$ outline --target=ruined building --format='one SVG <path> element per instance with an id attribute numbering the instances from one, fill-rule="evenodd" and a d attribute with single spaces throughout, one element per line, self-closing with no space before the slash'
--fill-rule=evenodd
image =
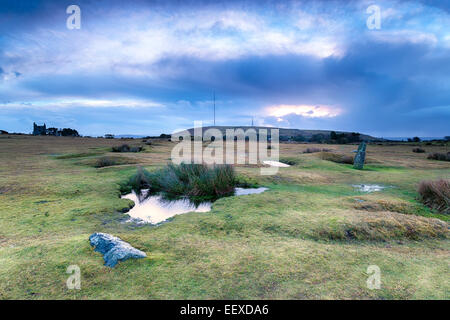
<path id="1" fill-rule="evenodd" d="M 43 126 L 39 126 L 35 123 L 33 123 L 33 135 L 46 135 L 47 133 L 46 125 L 45 122 Z"/>

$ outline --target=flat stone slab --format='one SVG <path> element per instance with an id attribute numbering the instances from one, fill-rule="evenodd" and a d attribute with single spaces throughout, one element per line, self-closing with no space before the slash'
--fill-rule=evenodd
<path id="1" fill-rule="evenodd" d="M 95 251 L 100 252 L 103 256 L 105 262 L 105 266 L 113 268 L 119 261 L 124 261 L 128 259 L 133 258 L 137 259 L 146 257 L 146 253 L 137 249 L 133 247 L 128 243 L 124 241 L 119 238 L 109 234 L 103 233 L 93 233 L 89 238 L 91 246 L 93 246 Z"/>

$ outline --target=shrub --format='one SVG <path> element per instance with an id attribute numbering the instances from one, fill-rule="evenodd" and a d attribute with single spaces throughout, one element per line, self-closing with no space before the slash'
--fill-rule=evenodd
<path id="1" fill-rule="evenodd" d="M 202 164 L 187 164 L 183 163 L 179 165 L 169 163 L 166 167 L 151 173 L 140 167 L 137 173 L 130 179 L 129 184 L 133 190 L 138 191 L 145 189 L 150 189 L 149 194 L 157 192 L 162 192 L 169 196 L 175 197 L 184 196 L 206 199 L 212 199 L 233 194 L 235 187 L 238 183 L 233 167 L 229 165 L 221 165 L 209 166 Z"/>
<path id="2" fill-rule="evenodd" d="M 424 149 L 418 148 L 414 148 L 411 150 L 415 153 L 425 153 L 426 151 Z"/>
<path id="3" fill-rule="evenodd" d="M 347 164 L 353 164 L 353 157 L 348 155 L 339 154 L 330 152 L 323 152 L 320 154 L 320 158 L 323 160 L 331 161 L 333 162 Z"/>
<path id="4" fill-rule="evenodd" d="M 419 200 L 427 206 L 440 212 L 446 214 L 450 214 L 450 180 L 441 179 L 434 181 L 424 181 L 420 182 L 417 190 L 419 194 Z"/>
<path id="5" fill-rule="evenodd" d="M 435 152 L 436 153 L 430 153 L 427 158 L 429 159 L 443 161 L 450 161 L 450 152 L 446 153 L 448 154 L 443 153 L 439 153 Z"/>
<path id="6" fill-rule="evenodd" d="M 139 152 L 143 150 L 144 149 L 140 146 L 135 147 L 131 147 L 127 144 L 122 144 L 124 145 L 113 147 L 112 148 L 112 152 Z"/>
<path id="7" fill-rule="evenodd" d="M 135 159 L 126 158 L 118 156 L 105 156 L 95 159 L 87 159 L 82 161 L 81 163 L 89 165 L 98 168 L 120 165 L 136 163 Z"/>
<path id="8" fill-rule="evenodd" d="M 94 166 L 97 168 L 105 167 L 110 166 L 116 165 L 118 164 L 116 160 L 116 159 L 109 157 L 104 157 L 97 159 L 97 160 Z"/>

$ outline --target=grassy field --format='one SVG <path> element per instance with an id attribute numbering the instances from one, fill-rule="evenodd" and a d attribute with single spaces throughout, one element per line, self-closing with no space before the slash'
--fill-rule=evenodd
<path id="1" fill-rule="evenodd" d="M 431 211 L 416 200 L 416 186 L 423 179 L 450 178 L 450 163 L 425 159 L 428 152 L 449 152 L 449 146 L 422 146 L 428 151 L 424 154 L 413 153 L 411 145 L 368 145 L 368 164 L 363 171 L 354 170 L 351 165 L 322 160 L 319 154 L 302 154 L 304 149 L 324 145 L 280 144 L 280 157 L 294 161 L 296 165 L 281 169 L 275 176 L 260 176 L 258 166 L 237 166 L 237 173 L 270 188 L 265 193 L 238 197 L 221 198 L 213 204 L 211 212 L 183 214 L 160 226 L 139 225 L 124 222 L 124 212 L 133 204 L 128 200 L 120 199 L 120 184 L 136 172 L 137 164 L 153 171 L 167 164 L 173 144 L 165 140 L 156 141 L 139 153 L 110 153 L 111 147 L 124 143 L 144 145 L 140 140 L 115 140 L 84 138 L 14 136 L 0 135 L 0 299 L 347 299 L 450 299 L 448 216 Z M 103 266 L 103 257 L 91 248 L 87 237 L 94 232 L 106 232 L 120 237 L 148 255 L 145 259 L 124 261 L 113 269 Z M 66 286 L 66 267 L 76 264 L 81 268 L 81 290 L 69 290 Z M 378 265 L 381 271 L 381 290 L 369 290 L 366 285 L 368 265 Z M 359 192 L 350 185 L 376 183 L 392 186 L 382 191 L 368 194 Z M 349 145 L 326 145 L 331 151 L 349 155 L 356 147 Z M 95 168 L 98 159 L 107 156 L 113 156 L 117 165 Z"/>

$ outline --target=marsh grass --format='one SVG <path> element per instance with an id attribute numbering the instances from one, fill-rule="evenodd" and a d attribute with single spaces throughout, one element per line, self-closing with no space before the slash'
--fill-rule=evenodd
<path id="1" fill-rule="evenodd" d="M 424 181 L 420 182 L 417 190 L 419 194 L 419 200 L 427 206 L 440 212 L 446 214 L 450 214 L 450 181 L 448 180 L 441 179 L 436 181 Z"/>
<path id="2" fill-rule="evenodd" d="M 125 223 L 123 212 L 133 205 L 132 201 L 119 198 L 119 184 L 136 173 L 136 166 L 113 166 L 104 170 L 77 163 L 97 158 L 58 160 L 55 155 L 102 151 L 106 153 L 119 143 L 114 139 L 13 136 L 0 141 L 0 182 L 0 299 L 213 299 L 447 299 L 450 286 L 448 279 L 449 244 L 447 220 L 415 200 L 417 183 L 424 180 L 448 179 L 450 162 L 428 160 L 411 152 L 412 145 L 370 145 L 369 155 L 381 163 L 362 171 L 355 171 L 349 166 L 321 160 L 316 156 L 300 155 L 302 148 L 299 144 L 279 144 L 280 156 L 298 158 L 302 161 L 294 167 L 282 169 L 275 176 L 261 176 L 259 167 L 235 166 L 238 184 L 242 175 L 248 183 L 259 183 L 270 188 L 270 192 L 239 197 L 223 197 L 214 202 L 210 213 L 192 212 L 177 216 L 170 222 L 157 227 Z M 104 266 L 103 257 L 90 247 L 88 239 L 91 232 L 105 232 L 115 235 L 148 254 L 147 258 L 122 262 L 112 270 Z M 161 139 L 154 142 L 152 153 L 114 154 L 124 158 L 131 158 L 146 168 L 149 173 L 165 166 L 174 144 Z M 82 279 L 82 290 L 68 290 L 66 267 L 72 264 L 80 265 Z M 380 290 L 367 290 L 367 265 L 377 264 L 382 271 L 382 286 Z M 396 186 L 385 191 L 368 195 L 356 192 L 350 185 L 364 182 Z M 393 204 L 379 204 L 380 210 L 355 209 L 355 198 L 376 202 L 387 200 Z M 333 145 L 341 154 L 350 154 L 355 145 Z M 432 145 L 426 151 L 446 153 L 448 148 Z M 414 219 L 425 214 L 439 219 L 446 224 L 436 223 L 435 219 Z"/>
<path id="3" fill-rule="evenodd" d="M 137 173 L 130 178 L 128 185 L 138 193 L 143 189 L 150 189 L 150 194 L 160 192 L 172 197 L 177 197 L 186 196 L 191 198 L 214 199 L 233 194 L 235 187 L 239 184 L 236 175 L 232 166 L 228 165 L 220 165 L 208 166 L 204 164 L 187 164 L 183 163 L 179 165 L 170 163 L 165 167 L 154 172 L 150 172 L 141 167 L 138 169 Z"/>

